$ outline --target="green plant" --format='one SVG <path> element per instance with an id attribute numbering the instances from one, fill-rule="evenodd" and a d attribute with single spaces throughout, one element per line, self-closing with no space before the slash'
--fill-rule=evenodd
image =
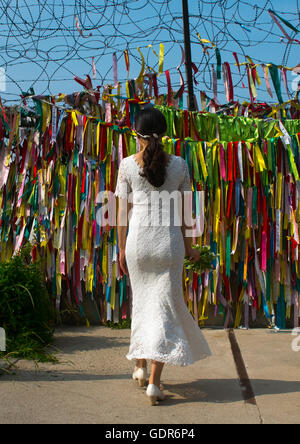
<path id="1" fill-rule="evenodd" d="M 32 262 L 31 257 L 31 252 L 32 246 L 28 243 L 20 250 L 19 254 L 13 257 L 10 261 L 0 263 L 0 326 L 5 329 L 7 338 L 7 354 L 2 356 L 35 360 L 40 362 L 45 361 L 54 361 L 55 359 L 52 354 L 47 353 L 46 348 L 52 341 L 53 337 L 55 316 L 54 308 L 46 287 L 39 262 Z"/>
<path id="2" fill-rule="evenodd" d="M 185 264 L 187 270 L 190 270 L 199 274 L 209 269 L 213 269 L 214 268 L 213 263 L 215 260 L 217 256 L 213 253 L 211 252 L 210 247 L 204 246 L 202 246 L 198 244 L 192 246 L 192 248 L 196 249 L 200 252 L 200 257 L 199 261 L 195 262 L 195 263 L 186 258 L 184 260 L 184 266 Z"/>
<path id="3" fill-rule="evenodd" d="M 131 327 L 131 320 L 127 320 L 123 319 L 121 322 L 117 323 L 115 323 L 111 321 L 106 321 L 105 326 L 110 328 L 113 329 L 130 329 Z"/>

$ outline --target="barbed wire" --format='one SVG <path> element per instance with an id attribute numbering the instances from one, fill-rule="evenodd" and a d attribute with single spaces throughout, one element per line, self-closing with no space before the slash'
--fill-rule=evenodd
<path id="1" fill-rule="evenodd" d="M 176 68 L 180 63 L 181 57 L 180 47 L 184 44 L 181 4 L 181 0 L 126 0 L 103 0 L 99 1 L 77 0 L 64 2 L 63 0 L 0 0 L 0 66 L 6 73 L 6 90 L 0 94 L 7 103 L 19 100 L 21 94 L 32 86 L 38 94 L 55 95 L 59 92 L 71 92 L 79 87 L 74 81 L 74 76 L 93 75 L 92 57 L 97 71 L 93 83 L 103 88 L 105 84 L 112 84 L 114 79 L 112 56 L 116 53 L 118 62 L 118 80 L 123 83 L 128 79 L 124 58 L 124 50 L 128 51 L 130 62 L 130 78 L 137 77 L 141 66 L 141 56 L 137 49 L 139 46 L 145 58 L 146 66 L 158 71 L 159 61 L 153 50 L 158 54 L 160 42 L 165 44 L 165 68 L 171 72 L 173 89 L 180 86 L 179 77 Z M 246 54 L 250 56 L 255 63 L 273 62 L 278 64 L 296 66 L 299 61 L 295 58 L 299 43 L 287 40 L 270 16 L 268 10 L 275 10 L 272 0 L 258 0 L 255 4 L 246 0 L 194 0 L 189 4 L 193 62 L 198 69 L 196 93 L 203 90 L 212 95 L 212 64 L 216 65 L 215 49 L 207 43 L 206 47 L 198 38 L 197 33 L 220 49 L 223 61 L 228 61 L 234 65 L 233 51 L 244 63 Z M 298 28 L 300 23 L 300 0 L 291 0 L 290 11 L 280 10 L 275 11 Z M 234 85 L 238 95 L 241 87 L 241 77 L 235 66 L 233 72 Z M 257 48 L 266 47 L 265 57 L 272 60 L 260 60 L 257 56 Z M 159 84 L 161 88 L 166 87 L 166 80 L 164 76 L 159 76 Z M 246 70 L 242 71 L 242 79 L 246 78 Z M 292 40 L 296 36 L 289 30 Z"/>

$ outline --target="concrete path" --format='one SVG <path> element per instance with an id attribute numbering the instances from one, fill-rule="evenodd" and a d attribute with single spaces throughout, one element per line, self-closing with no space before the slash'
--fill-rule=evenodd
<path id="1" fill-rule="evenodd" d="M 59 364 L 40 364 L 38 369 L 32 362 L 19 361 L 13 374 L 1 374 L 0 379 L 1 393 L 0 424 L 66 424 L 231 424 L 300 423 L 300 352 L 293 351 L 291 346 L 294 339 L 290 331 L 277 333 L 270 330 L 253 330 L 247 331 L 235 330 L 233 334 L 241 353 L 233 352 L 228 332 L 220 329 L 203 329 L 212 351 L 212 356 L 189 367 L 182 368 L 169 365 L 164 368 L 163 379 L 167 399 L 154 408 L 149 405 L 145 393 L 131 378 L 133 363 L 125 358 L 129 344 L 130 330 L 114 330 L 102 327 L 88 329 L 71 327 L 57 330 L 55 335 Z M 247 387 L 253 389 L 255 398 L 251 398 L 247 393 Z M 248 374 L 249 380 L 245 376 L 240 380 L 242 363 L 242 370 Z"/>

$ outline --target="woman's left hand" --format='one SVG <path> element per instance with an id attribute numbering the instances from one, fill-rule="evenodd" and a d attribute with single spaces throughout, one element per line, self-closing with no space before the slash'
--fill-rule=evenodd
<path id="1" fill-rule="evenodd" d="M 119 253 L 119 260 L 120 268 L 123 273 L 124 274 L 128 276 L 128 273 L 126 264 L 125 249 L 121 249 Z"/>

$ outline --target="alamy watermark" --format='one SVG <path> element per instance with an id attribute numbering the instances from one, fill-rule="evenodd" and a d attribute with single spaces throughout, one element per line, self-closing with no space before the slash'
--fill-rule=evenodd
<path id="1" fill-rule="evenodd" d="M 293 351 L 295 352 L 299 352 L 300 350 L 300 328 L 298 327 L 296 328 L 294 328 L 292 332 L 292 336 L 295 336 L 295 340 L 294 338 L 291 345 Z"/>
<path id="2" fill-rule="evenodd" d="M 0 352 L 5 352 L 6 350 L 6 333 L 4 329 L 2 328 L 0 328 Z"/>
<path id="3" fill-rule="evenodd" d="M 190 191 L 184 191 L 183 195 L 180 191 L 169 192 L 165 190 L 161 191 L 153 191 L 149 194 L 142 191 L 138 191 L 134 193 L 129 193 L 125 192 L 126 198 L 119 200 L 118 215 L 116 209 L 116 198 L 113 192 L 107 191 L 103 191 L 98 194 L 96 200 L 97 206 L 96 217 L 96 221 L 99 226 L 127 226 L 128 220 L 133 224 L 137 224 L 145 227 L 156 226 L 179 226 L 186 225 L 186 237 L 200 236 L 202 235 L 199 223 L 199 219 L 193 217 L 192 209 L 193 207 L 193 193 Z M 199 201 L 201 201 L 201 192 L 199 192 Z M 130 210 L 128 204 L 133 204 Z"/>

